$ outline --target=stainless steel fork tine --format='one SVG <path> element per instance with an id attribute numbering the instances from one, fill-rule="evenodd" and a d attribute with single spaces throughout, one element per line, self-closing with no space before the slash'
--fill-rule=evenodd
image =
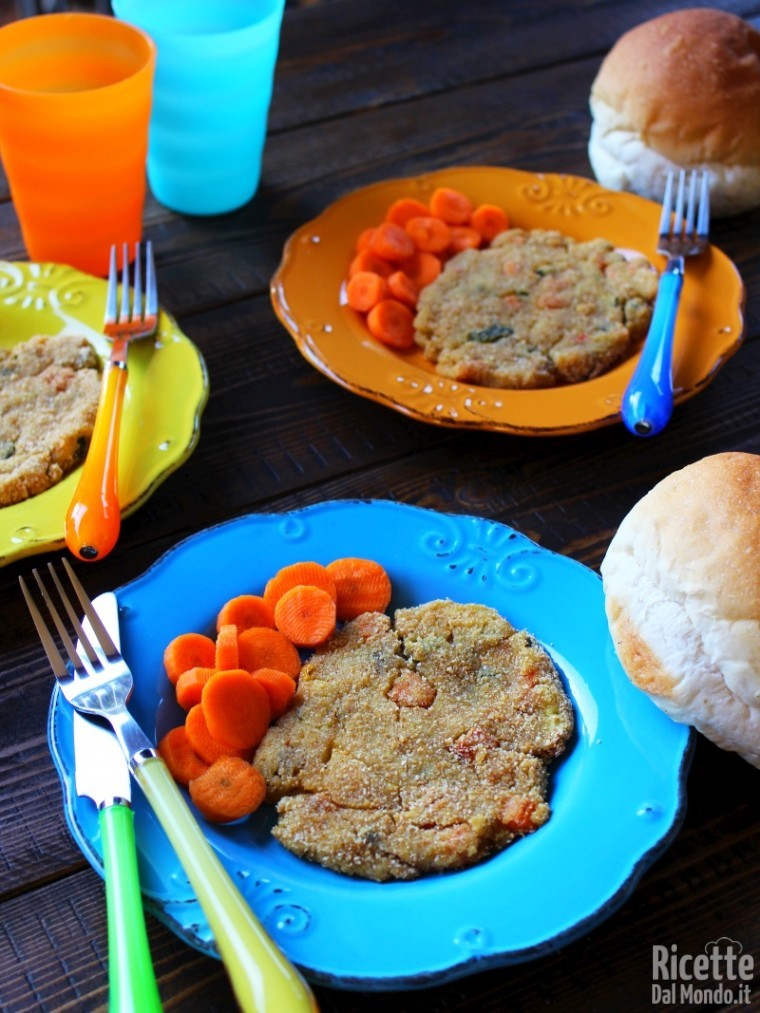
<path id="1" fill-rule="evenodd" d="M 84 650 L 89 661 L 95 665 L 99 664 L 99 658 L 88 637 L 54 568 L 52 563 L 48 563 L 48 569 L 61 601 L 79 640 L 81 646 Z M 49 609 L 53 608 L 38 575 L 34 572 Z M 65 630 L 57 622 L 55 623 L 63 639 L 68 636 Z M 66 648 L 73 665 L 77 663 Z M 77 650 L 72 646 L 75 656 Z"/>
<path id="2" fill-rule="evenodd" d="M 694 170 L 690 175 L 689 182 L 685 232 L 686 236 L 691 236 L 694 230 L 694 225 L 696 210 L 696 197 L 698 173 Z"/>
<path id="3" fill-rule="evenodd" d="M 678 184 L 675 213 L 672 231 L 674 235 L 682 235 L 684 224 L 683 219 L 685 187 L 685 171 L 680 169 L 678 180 Z"/>
<path id="4" fill-rule="evenodd" d="M 32 571 L 39 590 L 58 633 L 69 661 L 75 669 L 82 669 L 82 661 L 54 603 L 37 569 Z"/>
<path id="5" fill-rule="evenodd" d="M 56 678 L 61 681 L 71 680 L 71 676 L 44 619 L 41 614 L 31 594 L 23 577 L 19 576 L 19 581 L 23 595 L 49 662 Z"/>
<path id="6" fill-rule="evenodd" d="M 121 302 L 119 316 L 119 322 L 127 322 L 130 318 L 130 298 L 129 271 L 128 244 L 124 243 L 122 249 L 122 285 Z"/>
<path id="7" fill-rule="evenodd" d="M 132 319 L 143 319 L 142 273 L 140 260 L 141 250 L 141 245 L 138 241 L 135 245 L 135 256 L 134 285 L 133 283 L 134 297 L 132 311 Z"/>
<path id="8" fill-rule="evenodd" d="M 116 245 L 112 245 L 110 255 L 110 263 L 106 303 L 105 324 L 116 323 L 118 308 L 118 281 L 117 258 L 117 249 Z"/>
<path id="9" fill-rule="evenodd" d="M 68 560 L 64 556 L 62 560 L 63 566 L 66 571 L 72 587 L 96 637 L 100 645 L 107 657 L 119 656 L 120 652 L 117 648 L 75 573 Z"/>
<path id="10" fill-rule="evenodd" d="M 673 173 L 668 173 L 666 180 L 665 190 L 662 203 L 662 207 L 658 231 L 660 238 L 668 238 L 670 231 L 670 226 L 672 210 Z"/>
<path id="11" fill-rule="evenodd" d="M 152 241 L 148 240 L 146 243 L 146 279 L 145 316 L 151 316 L 158 313 L 158 297 L 156 276 Z"/>
<path id="12" fill-rule="evenodd" d="M 710 212 L 709 189 L 709 177 L 707 171 L 704 171 L 702 175 L 697 222 L 697 235 L 703 239 L 707 239 L 709 235 Z"/>

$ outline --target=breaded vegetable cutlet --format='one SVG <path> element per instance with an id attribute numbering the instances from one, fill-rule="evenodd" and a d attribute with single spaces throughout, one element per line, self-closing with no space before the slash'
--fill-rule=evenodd
<path id="1" fill-rule="evenodd" d="M 366 613 L 344 627 L 303 667 L 293 708 L 268 731 L 253 760 L 267 781 L 267 800 L 277 804 L 278 821 L 273 833 L 291 852 L 339 872 L 382 882 L 468 867 L 539 827 L 548 819 L 547 770 L 550 761 L 562 753 L 573 728 L 572 707 L 549 656 L 528 633 L 517 631 L 491 607 L 437 601 L 396 612 L 393 620 L 381 613 Z"/>

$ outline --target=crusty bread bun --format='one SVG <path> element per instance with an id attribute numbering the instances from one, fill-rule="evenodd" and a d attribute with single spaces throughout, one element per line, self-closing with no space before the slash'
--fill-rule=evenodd
<path id="1" fill-rule="evenodd" d="M 599 183 L 611 189 L 633 191 L 654 200 L 662 200 L 666 172 L 680 168 L 709 170 L 712 213 L 719 216 L 738 213 L 760 204 L 760 33 L 736 15 L 708 8 L 688 8 L 663 15 L 635 27 L 620 38 L 604 59 L 590 91 L 592 122 L 588 156 Z"/>
<path id="2" fill-rule="evenodd" d="M 651 696 L 656 705 L 679 722 L 691 724 L 723 749 L 737 752 L 753 765 L 760 767 L 760 455 L 735 452 L 706 457 L 666 477 L 635 505 L 622 522 L 609 547 L 601 567 L 608 623 L 619 659 L 632 682 Z"/>

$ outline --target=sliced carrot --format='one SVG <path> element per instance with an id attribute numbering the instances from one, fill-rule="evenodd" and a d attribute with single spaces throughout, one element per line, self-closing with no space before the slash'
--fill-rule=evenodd
<path id="1" fill-rule="evenodd" d="M 459 225 L 465 225 L 469 224 L 473 208 L 472 202 L 465 194 L 452 188 L 440 187 L 434 191 L 429 201 L 430 213 L 442 219 L 448 224 Z"/>
<path id="2" fill-rule="evenodd" d="M 189 791 L 194 805 L 206 820 L 217 823 L 227 823 L 248 816 L 257 809 L 265 798 L 266 784 L 263 775 L 247 761 L 233 757 L 222 757 L 215 761 L 205 772 L 190 782 Z"/>
<path id="3" fill-rule="evenodd" d="M 413 198 L 400 198 L 393 202 L 389 207 L 385 216 L 385 220 L 391 222 L 404 228 L 409 219 L 416 217 L 428 215 L 429 211 L 427 205 L 420 201 Z"/>
<path id="4" fill-rule="evenodd" d="M 269 697 L 271 716 L 272 722 L 280 717 L 288 707 L 295 693 L 296 687 L 296 682 L 290 675 L 279 670 L 268 668 L 261 668 L 251 674 L 262 684 Z"/>
<path id="5" fill-rule="evenodd" d="M 275 621 L 278 629 L 296 646 L 313 647 L 325 642 L 335 630 L 336 620 L 336 600 L 327 591 L 312 585 L 298 585 L 285 592 L 275 605 Z"/>
<path id="6" fill-rule="evenodd" d="M 435 254 L 425 251 L 417 251 L 409 260 L 400 265 L 405 274 L 409 277 L 419 290 L 432 283 L 439 275 L 442 269 L 441 259 Z"/>
<path id="7" fill-rule="evenodd" d="M 467 249 L 480 247 L 483 240 L 480 232 L 469 226 L 450 226 L 451 239 L 447 253 L 455 254 Z"/>
<path id="8" fill-rule="evenodd" d="M 418 288 L 405 272 L 399 270 L 390 275 L 387 281 L 388 290 L 390 297 L 413 308 L 416 307 L 419 294 Z"/>
<path id="9" fill-rule="evenodd" d="M 472 212 L 470 224 L 482 237 L 485 241 L 490 243 L 499 233 L 507 229 L 509 225 L 508 217 L 505 211 L 499 206 L 491 204 L 481 204 Z"/>
<path id="10" fill-rule="evenodd" d="M 434 253 L 442 253 L 449 245 L 451 239 L 450 226 L 440 218 L 428 215 L 412 218 L 406 223 L 405 230 L 412 239 L 417 249 Z"/>
<path id="11" fill-rule="evenodd" d="M 177 703 L 186 711 L 201 701 L 202 688 L 215 672 L 216 668 L 206 667 L 195 667 L 184 672 L 180 675 L 175 686 Z"/>
<path id="12" fill-rule="evenodd" d="M 314 561 L 303 561 L 283 566 L 270 578 L 265 587 L 264 598 L 274 610 L 278 599 L 286 592 L 296 585 L 313 585 L 326 591 L 335 599 L 336 589 L 332 578 L 324 565 Z"/>
<path id="13" fill-rule="evenodd" d="M 269 697 L 263 685 L 255 680 L 250 672 L 240 669 L 216 672 L 205 684 L 202 691 L 201 706 L 209 733 L 216 740 L 226 743 L 239 750 L 252 749 L 261 741 L 268 727 L 270 719 Z"/>
<path id="14" fill-rule="evenodd" d="M 285 672 L 295 679 L 301 670 L 301 661 L 297 649 L 280 630 L 261 627 L 248 629 L 241 634 L 238 641 L 240 666 L 249 672 L 262 668 L 274 668 Z"/>
<path id="15" fill-rule="evenodd" d="M 214 667 L 218 670 L 238 669 L 239 665 L 238 636 L 237 627 L 231 623 L 220 626 L 216 638 Z"/>
<path id="16" fill-rule="evenodd" d="M 408 306 L 396 300 L 387 299 L 379 302 L 369 313 L 367 317 L 367 325 L 370 332 L 377 340 L 386 345 L 401 350 L 408 350 L 414 347 L 414 315 Z"/>
<path id="17" fill-rule="evenodd" d="M 225 625 L 232 624 L 236 626 L 238 635 L 244 630 L 254 626 L 263 626 L 274 627 L 274 617 L 270 607 L 261 596 L 252 594 L 244 594 L 232 598 L 225 603 L 218 614 L 216 626 L 217 632 Z"/>
<path id="18" fill-rule="evenodd" d="M 203 761 L 210 764 L 220 757 L 234 755 L 246 759 L 251 757 L 252 749 L 238 749 L 229 743 L 221 741 L 214 737 L 209 730 L 201 703 L 191 707 L 185 718 L 184 726 L 186 735 L 191 748 Z"/>
<path id="19" fill-rule="evenodd" d="M 189 743 L 184 726 L 181 725 L 170 730 L 157 744 L 157 750 L 176 782 L 185 786 L 192 780 L 202 775 L 208 768 L 208 764 L 195 753 Z"/>
<path id="20" fill-rule="evenodd" d="M 178 678 L 181 673 L 194 667 L 212 667 L 215 662 L 215 643 L 211 638 L 201 634 L 189 632 L 177 636 L 169 643 L 164 652 L 163 661 L 167 676 L 172 684 L 176 684 Z"/>
<path id="21" fill-rule="evenodd" d="M 353 275 L 349 280 L 346 287 L 346 297 L 348 306 L 359 312 L 367 312 L 383 298 L 388 295 L 388 285 L 383 277 L 373 272 L 361 271 Z"/>
<path id="22" fill-rule="evenodd" d="M 359 557 L 342 557 L 331 562 L 327 567 L 335 581 L 338 594 L 336 606 L 338 620 L 350 620 L 365 612 L 382 612 L 387 609 L 391 596 L 391 582 L 388 574 L 382 565 L 373 560 Z"/>
<path id="23" fill-rule="evenodd" d="M 391 262 L 396 263 L 407 259 L 413 255 L 415 249 L 414 242 L 402 227 L 391 222 L 386 221 L 377 226 L 369 244 L 369 250 L 379 256 Z"/>
<path id="24" fill-rule="evenodd" d="M 369 249 L 365 249 L 357 253 L 349 265 L 348 274 L 349 278 L 362 271 L 369 271 L 380 275 L 386 277 L 395 271 L 395 266 L 389 261 L 373 252 Z"/>
<path id="25" fill-rule="evenodd" d="M 369 248 L 370 241 L 375 230 L 375 227 L 368 227 L 361 231 L 357 239 L 356 246 L 356 251 L 360 252 Z"/>

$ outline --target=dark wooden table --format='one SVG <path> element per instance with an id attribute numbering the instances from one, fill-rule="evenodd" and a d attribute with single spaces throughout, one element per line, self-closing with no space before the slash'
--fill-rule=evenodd
<path id="1" fill-rule="evenodd" d="M 512 0 L 471 0 L 454 8 L 437 0 L 335 0 L 287 8 L 260 192 L 248 206 L 229 216 L 201 220 L 177 215 L 148 199 L 144 230 L 157 249 L 162 301 L 206 357 L 211 387 L 196 451 L 125 524 L 113 555 L 85 571 L 91 595 L 130 582 L 179 540 L 217 522 L 252 512 L 282 511 L 335 498 L 384 498 L 503 521 L 550 549 L 597 569 L 618 524 L 634 503 L 665 475 L 709 453 L 732 450 L 760 453 L 760 211 L 715 223 L 714 240 L 737 264 L 746 284 L 746 343 L 703 393 L 682 405 L 662 436 L 644 443 L 617 425 L 581 435 L 540 439 L 447 429 L 414 421 L 333 384 L 307 364 L 273 313 L 267 288 L 289 234 L 344 193 L 372 182 L 454 165 L 489 164 L 588 176 L 589 89 L 602 58 L 624 29 L 680 5 L 662 0 Z M 559 952 L 429 989 L 398 994 L 361 994 L 317 987 L 321 1009 L 343 1013 L 361 1010 L 649 1010 L 652 1006 L 652 946 L 659 943 L 696 955 L 714 938 L 729 937 L 760 957 L 758 918 L 758 774 L 750 766 L 699 737 L 688 781 L 688 807 L 681 831 L 616 913 Z M 0 1006 L 5 1010 L 91 1010 L 107 1004 L 106 921 L 103 886 L 69 836 L 45 734 L 52 678 L 19 596 L 17 578 L 31 567 L 28 559 L 0 570 L 0 752 L 1 786 Z M 148 929 L 165 1008 L 184 1012 L 235 1009 L 222 965 L 190 949 L 151 916 Z M 25 253 L 6 184 L 0 180 L 0 258 L 24 260 Z M 719 3 L 760 26 L 759 0 Z M 521 918 L 505 898 L 505 918 Z M 757 990 L 743 1008 L 760 1009 Z"/>

